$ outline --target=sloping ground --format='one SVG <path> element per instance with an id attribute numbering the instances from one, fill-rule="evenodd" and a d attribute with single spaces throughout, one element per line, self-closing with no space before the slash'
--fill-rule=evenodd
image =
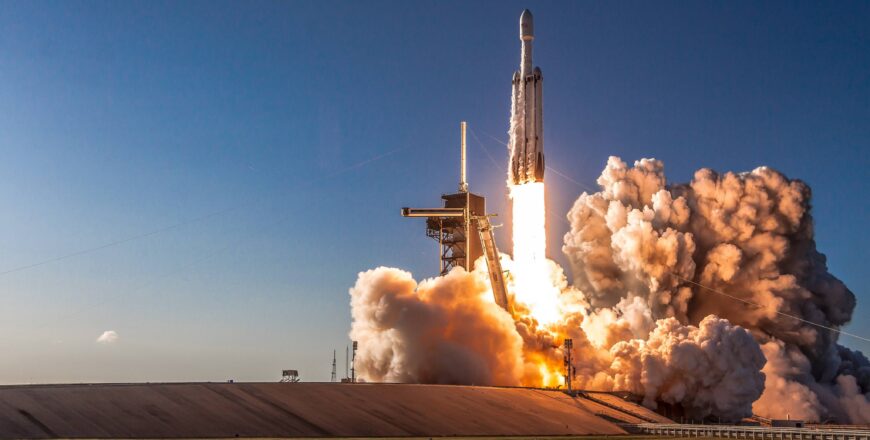
<path id="1" fill-rule="evenodd" d="M 182 384 L 124 384 L 13 386 L 0 387 L 0 438 L 190 438 L 241 437 L 343 437 L 603 435 L 625 434 L 621 428 L 590 411 L 584 404 L 560 392 L 517 388 L 424 385 L 301 383 L 295 384 L 267 383 L 186 383 Z"/>
<path id="2" fill-rule="evenodd" d="M 588 399 L 575 399 L 580 404 L 587 410 L 599 416 L 616 423 L 628 423 L 632 424 L 647 423 L 650 421 L 637 417 L 633 411 L 619 410 L 609 407 Z"/>
<path id="3" fill-rule="evenodd" d="M 556 399 L 568 405 L 576 406 L 614 423 L 628 423 L 632 424 L 643 423 L 648 423 L 649 421 L 635 415 L 636 411 L 642 410 L 630 411 L 635 408 L 628 406 L 623 411 L 579 396 L 575 398 L 564 393 L 553 393 L 549 391 L 539 390 L 535 391 L 545 393 L 550 398 Z M 673 423 L 669 419 L 667 423 Z"/>
<path id="4" fill-rule="evenodd" d="M 621 411 L 626 412 L 651 423 L 673 423 L 673 421 L 647 408 L 624 399 L 618 396 L 604 392 L 584 392 L 590 399 L 604 405 L 619 409 Z"/>

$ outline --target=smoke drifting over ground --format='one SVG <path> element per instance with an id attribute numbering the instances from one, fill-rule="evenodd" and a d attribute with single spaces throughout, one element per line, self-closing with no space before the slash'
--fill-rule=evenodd
<path id="1" fill-rule="evenodd" d="M 473 272 L 456 269 L 447 276 L 417 283 L 409 272 L 384 267 L 362 273 L 350 292 L 353 318 L 351 337 L 360 341 L 357 368 L 363 378 L 375 381 L 543 386 L 562 385 L 562 339 L 574 339 L 575 387 L 596 390 L 627 390 L 641 396 L 649 407 L 661 402 L 682 406 L 689 418 L 716 417 L 733 420 L 755 413 L 766 417 L 870 423 L 870 363 L 865 356 L 837 344 L 838 333 L 804 321 L 835 329 L 850 321 L 856 297 L 826 269 L 825 258 L 814 246 L 809 187 L 766 167 L 739 174 L 699 170 L 689 184 L 667 185 L 662 162 L 646 158 L 631 166 L 612 156 L 599 178 L 600 192 L 580 195 L 567 216 L 572 226 L 565 236 L 563 250 L 571 264 L 573 283 L 569 283 L 561 267 L 547 259 L 549 277 L 545 291 L 555 291 L 559 319 L 545 323 L 535 318 L 535 304 L 525 303 L 512 276 L 515 262 L 505 254 L 502 259 L 517 312 L 516 320 L 493 302 L 484 261 L 479 260 Z"/>
<path id="2" fill-rule="evenodd" d="M 409 272 L 391 268 L 381 267 L 360 274 L 356 284 L 351 290 L 353 323 L 351 336 L 360 343 L 356 366 L 362 377 L 373 381 L 427 383 L 512 384 L 517 382 L 520 375 L 523 356 L 522 340 L 515 330 L 512 318 L 492 301 L 484 301 L 483 297 L 488 291 L 487 278 L 470 274 L 460 268 L 441 278 L 425 280 L 418 285 Z"/>

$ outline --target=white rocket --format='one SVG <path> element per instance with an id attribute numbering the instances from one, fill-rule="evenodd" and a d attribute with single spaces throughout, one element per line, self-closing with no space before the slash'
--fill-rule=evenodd
<path id="1" fill-rule="evenodd" d="M 540 67 L 532 67 L 532 42 L 534 38 L 532 13 L 527 8 L 520 16 L 521 63 L 520 70 L 515 72 L 513 78 L 513 91 L 511 139 L 511 158 L 509 170 L 510 182 L 515 185 L 531 182 L 542 182 L 544 177 L 543 133 L 542 116 L 542 73 Z"/>

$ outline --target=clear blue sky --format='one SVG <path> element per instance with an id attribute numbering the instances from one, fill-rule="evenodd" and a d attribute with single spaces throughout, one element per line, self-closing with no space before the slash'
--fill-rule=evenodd
<path id="1" fill-rule="evenodd" d="M 208 2 L 0 2 L 0 272 L 181 223 L 178 227 L 102 250 L 0 276 L 0 382 L 208 380 L 277 380 L 282 368 L 298 368 L 305 380 L 328 380 L 333 347 L 342 361 L 349 321 L 348 290 L 361 270 L 389 264 L 429 277 L 438 271 L 434 243 L 423 235 L 423 224 L 399 217 L 399 207 L 434 205 L 456 186 L 458 121 L 466 119 L 496 162 L 470 137 L 471 188 L 488 196 L 490 211 L 504 213 L 505 148 L 486 135 L 506 139 L 511 75 L 519 62 L 517 20 L 522 8 L 532 8 L 536 27 L 535 61 L 544 71 L 547 163 L 590 188 L 609 155 L 662 158 L 670 181 L 687 181 L 697 167 L 742 171 L 766 164 L 812 185 L 818 245 L 833 271 L 860 297 L 851 332 L 870 335 L 868 176 L 870 141 L 870 5 L 866 2 Z M 549 173 L 550 253 L 562 262 L 559 246 L 567 225 L 562 217 L 583 187 Z M 96 344 L 94 339 L 109 328 L 121 336 L 113 345 Z M 850 346 L 870 352 L 868 345 L 843 339 Z"/>

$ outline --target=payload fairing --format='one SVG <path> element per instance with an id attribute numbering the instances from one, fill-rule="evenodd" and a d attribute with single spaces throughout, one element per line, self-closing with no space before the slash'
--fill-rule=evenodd
<path id="1" fill-rule="evenodd" d="M 521 63 L 520 70 L 514 73 L 513 82 L 511 141 L 510 183 L 516 185 L 532 182 L 542 182 L 544 177 L 543 133 L 542 116 L 542 73 L 540 67 L 532 67 L 532 42 L 534 38 L 533 20 L 531 12 L 527 8 L 520 16 Z"/>

